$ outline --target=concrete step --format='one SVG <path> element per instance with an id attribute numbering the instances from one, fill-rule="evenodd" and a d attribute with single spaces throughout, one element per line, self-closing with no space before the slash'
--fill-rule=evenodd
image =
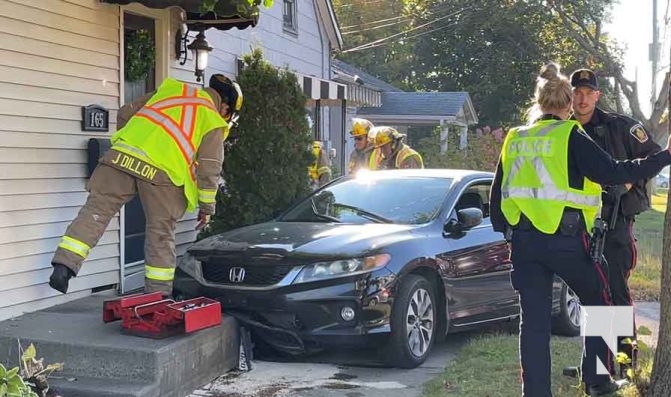
<path id="1" fill-rule="evenodd" d="M 85 377 L 73 378 L 68 378 L 57 376 L 49 380 L 50 388 L 57 392 L 59 396 L 68 397 L 89 397 L 93 396 L 100 397 L 124 397 L 147 396 L 160 396 L 158 384 L 151 384 L 132 382 L 123 380 L 115 379 L 89 378 Z"/>
<path id="2" fill-rule="evenodd" d="M 24 348 L 33 342 L 39 358 L 43 357 L 45 364 L 60 362 L 64 363 L 64 371 L 53 374 L 59 378 L 53 381 L 70 392 L 63 397 L 86 396 L 181 397 L 237 366 L 239 339 L 238 324 L 232 317 L 224 315 L 221 325 L 196 332 L 163 339 L 144 338 L 123 333 L 120 322 L 102 323 L 103 300 L 113 298 L 107 294 L 97 294 L 85 298 L 37 312 L 25 314 L 17 318 L 0 322 L 0 360 L 11 367 L 19 364 L 18 339 Z M 90 391 L 108 384 L 112 386 L 105 394 Z"/>

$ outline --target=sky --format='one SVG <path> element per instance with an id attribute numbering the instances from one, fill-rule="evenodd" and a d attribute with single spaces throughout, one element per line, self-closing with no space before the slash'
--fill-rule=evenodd
<path id="1" fill-rule="evenodd" d="M 611 23 L 605 25 L 604 30 L 623 43 L 626 49 L 624 60 L 625 64 L 625 77 L 631 80 L 637 80 L 639 85 L 639 98 L 643 112 L 649 117 L 651 106 L 650 102 L 652 65 L 649 59 L 648 49 L 652 39 L 653 0 L 620 0 L 619 4 L 614 6 Z M 666 44 L 660 52 L 659 66 L 668 70 L 669 60 L 669 47 L 671 32 L 671 27 L 665 29 L 664 17 L 670 0 L 657 0 L 659 39 L 662 44 Z M 657 91 L 661 88 L 663 72 L 658 74 L 657 81 Z"/>

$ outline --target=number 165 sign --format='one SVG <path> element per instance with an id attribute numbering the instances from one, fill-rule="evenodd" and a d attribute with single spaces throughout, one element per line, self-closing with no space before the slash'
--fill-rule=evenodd
<path id="1" fill-rule="evenodd" d="M 109 131 L 109 111 L 106 109 L 98 105 L 91 105 L 82 107 L 82 131 Z"/>

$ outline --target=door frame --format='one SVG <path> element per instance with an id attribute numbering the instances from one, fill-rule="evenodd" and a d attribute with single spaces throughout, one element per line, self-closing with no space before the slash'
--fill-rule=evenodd
<path id="1" fill-rule="evenodd" d="M 137 4 L 131 4 L 124 6 L 120 6 L 119 19 L 119 71 L 121 84 L 119 84 L 119 108 L 123 107 L 125 98 L 124 85 L 125 68 L 124 49 L 125 45 L 124 38 L 124 13 L 127 12 L 153 19 L 154 21 L 156 47 L 155 62 L 155 79 L 157 87 L 169 75 L 170 37 L 171 14 L 170 9 L 153 9 Z M 144 265 L 144 260 L 125 264 L 125 205 L 119 210 L 119 262 L 120 268 L 118 292 L 122 294 L 144 286 L 144 268 L 127 273 L 128 269 Z"/>

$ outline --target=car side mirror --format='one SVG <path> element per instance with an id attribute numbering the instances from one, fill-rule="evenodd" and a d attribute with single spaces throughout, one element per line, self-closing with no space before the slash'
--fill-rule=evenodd
<path id="1" fill-rule="evenodd" d="M 457 219 L 452 218 L 445 224 L 443 229 L 446 234 L 459 234 L 480 224 L 483 219 L 483 212 L 477 208 L 465 208 L 457 211 Z"/>

